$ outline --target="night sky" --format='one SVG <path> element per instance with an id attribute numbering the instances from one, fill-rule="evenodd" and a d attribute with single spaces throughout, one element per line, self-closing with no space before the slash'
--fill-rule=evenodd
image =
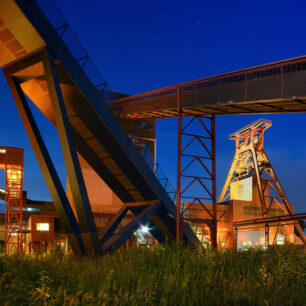
<path id="1" fill-rule="evenodd" d="M 132 1 L 56 0 L 57 4 L 113 90 L 130 94 L 135 94 L 179 83 L 288 58 L 304 55 L 306 31 L 305 20 L 306 3 L 302 1 L 169 1 Z M 297 212 L 305 211 L 306 187 L 306 114 L 285 114 L 283 115 L 237 116 L 219 116 L 216 121 L 218 196 L 220 192 L 234 155 L 234 142 L 228 139 L 229 134 L 259 118 L 271 119 L 274 125 L 266 132 L 265 149 L 291 203 L 295 204 Z M 31 199 L 40 200 L 49 200 L 50 196 L 5 80 L 1 71 L 0 76 L 0 92 L 1 114 L 0 126 L 1 136 L 0 145 L 25 148 L 25 164 L 24 187 Z M 174 184 L 176 181 L 176 163 L 177 119 L 157 120 L 157 150 L 158 160 Z M 62 180 L 65 185 L 65 169 L 55 129 L 34 109 L 35 114 Z M 1 173 L 0 187 L 4 187 L 4 174 Z"/>

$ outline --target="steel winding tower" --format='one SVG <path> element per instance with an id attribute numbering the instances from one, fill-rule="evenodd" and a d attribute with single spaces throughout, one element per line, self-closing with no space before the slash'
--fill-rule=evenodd
<path id="1" fill-rule="evenodd" d="M 235 181 L 244 179 L 250 177 L 255 177 L 260 201 L 262 217 L 267 220 L 270 209 L 274 203 L 282 209 L 285 215 L 294 215 L 292 208 L 280 183 L 270 162 L 264 149 L 264 131 L 272 125 L 271 121 L 263 119 L 260 119 L 254 122 L 230 135 L 229 139 L 235 140 L 236 151 L 235 154 L 234 159 L 221 194 L 219 199 L 219 203 L 226 201 L 230 194 L 230 184 Z M 305 245 L 306 242 L 305 236 L 298 222 L 296 222 L 295 227 Z M 268 246 L 269 244 L 269 226 L 267 221 L 265 227 L 265 237 Z M 275 194 L 267 196 L 265 191 L 271 187 Z"/>

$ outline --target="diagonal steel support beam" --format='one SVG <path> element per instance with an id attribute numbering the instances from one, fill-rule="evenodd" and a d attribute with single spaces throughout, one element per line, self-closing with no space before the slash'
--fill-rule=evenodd
<path id="1" fill-rule="evenodd" d="M 154 204 L 150 205 L 145 209 L 132 221 L 127 225 L 119 232 L 115 234 L 109 239 L 101 246 L 102 250 L 102 252 L 105 252 L 117 249 L 136 231 L 139 226 L 149 220 L 149 219 L 156 210 L 160 207 L 161 203 L 159 202 Z"/>
<path id="2" fill-rule="evenodd" d="M 54 59 L 47 50 L 47 55 L 44 59 L 43 63 L 50 96 L 54 113 L 55 123 L 57 128 L 62 149 L 67 172 L 67 176 L 70 184 L 76 212 L 86 252 L 88 254 L 96 255 L 100 253 L 98 235 L 91 208 L 83 176 L 81 170 L 68 117 L 65 104 L 56 70 L 56 65 Z"/>
<path id="3" fill-rule="evenodd" d="M 31 111 L 25 96 L 20 86 L 19 82 L 4 70 L 4 73 L 11 91 L 21 118 L 35 154 L 48 188 L 58 213 L 60 217 L 68 237 L 69 244 L 70 244 L 74 253 L 79 255 L 84 253 L 84 249 L 79 226 L 72 210 L 64 189 L 61 183 L 52 161 L 39 130 Z"/>
<path id="4" fill-rule="evenodd" d="M 136 212 L 141 208 L 154 204 L 158 204 L 160 202 L 158 201 L 147 201 L 143 202 L 137 202 L 125 203 L 118 212 L 107 225 L 104 229 L 102 234 L 102 238 L 100 241 L 100 245 L 102 245 L 111 237 L 118 226 L 126 215 L 129 210 L 136 216 L 138 216 L 139 212 Z M 155 233 L 150 233 L 154 236 L 157 236 L 153 234 Z M 156 237 L 156 240 L 161 240 Z"/>
<path id="5" fill-rule="evenodd" d="M 100 244 L 102 245 L 111 237 L 118 226 L 126 215 L 129 209 L 125 206 L 123 206 L 119 211 L 108 224 L 102 233 L 103 235 L 102 239 L 100 240 Z"/>

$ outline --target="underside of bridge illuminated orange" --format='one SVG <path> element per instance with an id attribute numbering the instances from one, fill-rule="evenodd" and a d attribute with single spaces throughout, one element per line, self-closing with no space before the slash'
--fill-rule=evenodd
<path id="1" fill-rule="evenodd" d="M 74 48 L 78 42 L 66 21 L 60 14 L 55 18 L 56 7 L 52 1 L 16 0 L 0 0 L 0 63 L 53 200 L 74 252 L 81 254 L 100 254 L 120 247 L 141 224 L 147 223 L 153 236 L 159 243 L 166 239 L 188 241 L 195 244 L 200 242 L 189 224 L 193 223 L 206 224 L 210 231 L 210 240 L 213 247 L 217 247 L 217 225 L 219 217 L 217 211 L 215 133 L 215 115 L 244 114 L 293 113 L 306 112 L 306 56 L 286 60 L 181 84 L 133 96 L 126 96 L 113 93 L 97 71 L 86 51 L 80 47 Z M 177 200 L 169 190 L 167 178 L 158 176 L 158 166 L 155 161 L 146 162 L 143 147 L 139 142 L 154 138 L 152 130 L 145 130 L 141 122 L 147 125 L 150 119 L 178 117 L 178 145 Z M 84 159 L 89 166 L 117 197 L 122 202 L 122 206 L 102 232 L 98 232 L 92 213 L 92 205 L 80 164 L 80 158 Z M 71 198 L 67 195 L 60 181 L 29 105 L 29 99 L 57 129 L 66 166 L 68 182 L 71 192 Z M 205 195 L 187 194 L 195 182 L 201 185 Z M 199 142 L 203 151 L 202 155 L 187 151 L 195 141 Z M 119 228 L 120 223 L 129 210 L 135 217 L 129 224 Z M 206 214 L 185 217 L 185 212 L 192 211 L 192 204 Z M 188 167 L 198 162 L 202 174 L 195 173 L 187 174 Z M 187 129 L 196 122 L 202 129 L 192 133 Z M 135 135 L 126 127 L 136 120 Z M 143 138 L 136 134 L 141 131 Z M 187 122 L 182 119 L 188 117 Z"/>

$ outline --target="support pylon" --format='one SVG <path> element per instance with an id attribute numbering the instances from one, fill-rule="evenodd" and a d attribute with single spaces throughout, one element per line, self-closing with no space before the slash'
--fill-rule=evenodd
<path id="1" fill-rule="evenodd" d="M 215 117 L 210 115 L 204 116 L 191 115 L 187 113 L 180 107 L 180 93 L 178 89 L 177 96 L 178 114 L 178 140 L 177 163 L 177 210 L 176 237 L 177 241 L 181 241 L 184 224 L 187 223 L 196 225 L 196 232 L 198 232 L 198 227 L 201 226 L 198 237 L 202 241 L 204 234 L 203 229 L 205 224 L 209 229 L 210 243 L 213 248 L 217 248 L 217 217 L 216 194 L 216 169 L 215 136 Z"/>
<path id="2" fill-rule="evenodd" d="M 230 194 L 230 184 L 235 181 L 244 179 L 250 177 L 255 177 L 257 185 L 263 218 L 267 218 L 273 203 L 279 206 L 283 211 L 285 215 L 292 215 L 294 214 L 293 210 L 279 181 L 264 149 L 264 131 L 272 125 L 272 122 L 268 120 L 260 119 L 230 135 L 229 138 L 235 140 L 236 150 L 234 159 L 221 194 L 219 199 L 219 203 L 226 201 Z M 298 222 L 295 222 L 295 228 L 299 233 L 304 245 L 306 242 L 305 235 Z M 271 187 L 274 191 L 274 196 L 265 196 L 265 189 Z M 269 243 L 269 227 L 265 225 L 265 239 L 268 245 Z"/>

